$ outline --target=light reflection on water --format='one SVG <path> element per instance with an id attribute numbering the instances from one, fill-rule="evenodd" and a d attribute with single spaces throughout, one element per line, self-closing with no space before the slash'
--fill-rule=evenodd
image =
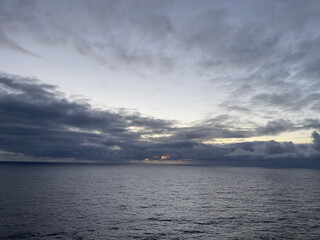
<path id="1" fill-rule="evenodd" d="M 0 239 L 227 239 L 268 239 L 273 238 L 318 239 L 320 231 L 320 170 L 290 169 L 238 168 L 225 167 L 154 165 L 68 165 L 43 164 L 0 164 Z"/>

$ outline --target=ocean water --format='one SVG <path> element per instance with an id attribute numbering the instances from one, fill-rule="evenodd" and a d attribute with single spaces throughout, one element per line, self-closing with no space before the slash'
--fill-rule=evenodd
<path id="1" fill-rule="evenodd" d="M 150 165 L 104 165 L 24 164 L 0 164 L 0 239 L 320 239 L 320 170 L 292 169 L 243 168 L 196 166 Z"/>

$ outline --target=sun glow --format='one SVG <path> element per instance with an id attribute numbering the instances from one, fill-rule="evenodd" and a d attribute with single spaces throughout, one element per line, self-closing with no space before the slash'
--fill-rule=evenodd
<path id="1" fill-rule="evenodd" d="M 152 157 L 147 157 L 143 160 L 147 162 L 154 161 L 164 161 L 169 160 L 170 156 L 169 155 L 165 155 L 157 156 L 159 155 L 155 155 Z"/>

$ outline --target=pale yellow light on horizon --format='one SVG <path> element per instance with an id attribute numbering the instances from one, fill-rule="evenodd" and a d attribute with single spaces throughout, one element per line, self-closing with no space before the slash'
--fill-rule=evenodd
<path id="1" fill-rule="evenodd" d="M 297 130 L 299 131 L 280 133 L 282 134 L 277 135 L 267 136 L 262 136 L 243 138 L 218 138 L 211 141 L 206 141 L 202 143 L 209 144 L 228 144 L 245 142 L 264 141 L 268 141 L 272 140 L 280 142 L 290 142 L 290 141 L 296 144 L 308 144 L 312 143 L 312 140 L 311 135 L 312 131 L 308 130 Z"/>
<path id="2" fill-rule="evenodd" d="M 148 160 L 150 159 L 146 160 L 146 158 L 143 162 L 143 163 L 152 164 L 185 164 L 186 162 L 187 161 L 179 160 Z M 133 161 L 136 163 L 141 163 L 141 161 Z"/>

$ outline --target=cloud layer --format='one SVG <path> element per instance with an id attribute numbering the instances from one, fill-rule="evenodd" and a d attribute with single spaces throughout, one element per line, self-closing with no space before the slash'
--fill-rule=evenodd
<path id="1" fill-rule="evenodd" d="M 0 74 L 0 159 L 37 159 L 42 158 L 86 161 L 90 160 L 110 162 L 181 160 L 201 164 L 288 166 L 318 166 L 320 117 L 320 73 L 319 69 L 320 33 L 320 3 L 315 0 L 301 1 L 251 0 L 230 2 L 226 1 L 173 1 L 71 0 L 67 1 L 5 0 L 0 2 L 0 47 L 4 52 L 0 59 L 4 72 L 21 75 Z M 64 93 L 70 94 L 74 90 L 94 100 L 99 95 L 102 104 L 123 109 L 99 108 L 85 100 L 68 98 Z M 40 76 L 41 81 L 20 76 Z M 149 113 L 156 118 L 145 116 L 139 112 Z M 275 137 L 285 142 L 274 141 Z M 263 139 L 254 142 L 248 139 Z M 136 112 L 128 111 L 136 107 Z M 293 144 L 300 142 L 311 144 Z M 312 143 L 306 139 L 307 134 Z M 57 86 L 63 87 L 63 92 Z"/>
<path id="2" fill-rule="evenodd" d="M 212 84 L 206 91 L 213 92 L 216 84 L 223 84 L 226 88 L 232 84 L 232 90 L 220 89 L 230 95 L 228 101 L 220 103 L 225 107 L 227 105 L 235 110 L 241 110 L 238 105 L 243 109 L 255 111 L 266 109 L 292 112 L 311 109 L 319 114 L 319 82 L 320 72 L 318 67 L 320 62 L 319 52 L 320 40 L 319 16 L 320 6 L 319 1 L 262 1 L 258 3 L 254 1 L 233 2 L 215 1 L 149 1 L 76 1 L 57 1 L 53 4 L 46 1 L 2 1 L 0 11 L 1 29 L 0 44 L 30 55 L 38 55 L 24 48 L 22 39 L 28 39 L 49 47 L 66 47 L 113 68 L 123 69 L 134 68 L 144 72 L 148 69 L 156 69 L 161 72 L 182 71 L 188 69 L 201 81 L 200 75 L 206 75 Z"/>
<path id="3" fill-rule="evenodd" d="M 280 132 L 295 128 L 311 129 L 311 127 L 319 127 L 319 121 L 307 119 L 303 125 L 283 120 L 275 122 L 270 122 L 265 126 L 260 126 L 250 129 L 241 129 L 234 124 L 236 120 L 229 116 L 219 116 L 199 122 L 193 126 L 187 127 L 177 127 L 174 122 L 167 121 L 145 117 L 138 113 L 129 113 L 124 110 L 114 111 L 103 109 L 97 109 L 84 100 L 70 100 L 55 86 L 41 83 L 37 80 L 5 74 L 0 75 L 0 148 L 2 160 L 11 159 L 13 153 L 15 160 L 24 159 L 44 158 L 51 159 L 95 160 L 114 163 L 136 161 L 144 162 L 147 157 L 149 161 L 160 160 L 162 155 L 166 161 L 182 160 L 186 163 L 232 165 L 277 166 L 294 166 L 317 167 L 320 163 L 319 133 L 315 130 L 312 134 L 314 144 L 295 145 L 291 142 L 280 143 L 275 141 L 259 142 L 249 142 L 221 145 L 207 144 L 203 142 L 217 138 L 239 138 Z"/>

